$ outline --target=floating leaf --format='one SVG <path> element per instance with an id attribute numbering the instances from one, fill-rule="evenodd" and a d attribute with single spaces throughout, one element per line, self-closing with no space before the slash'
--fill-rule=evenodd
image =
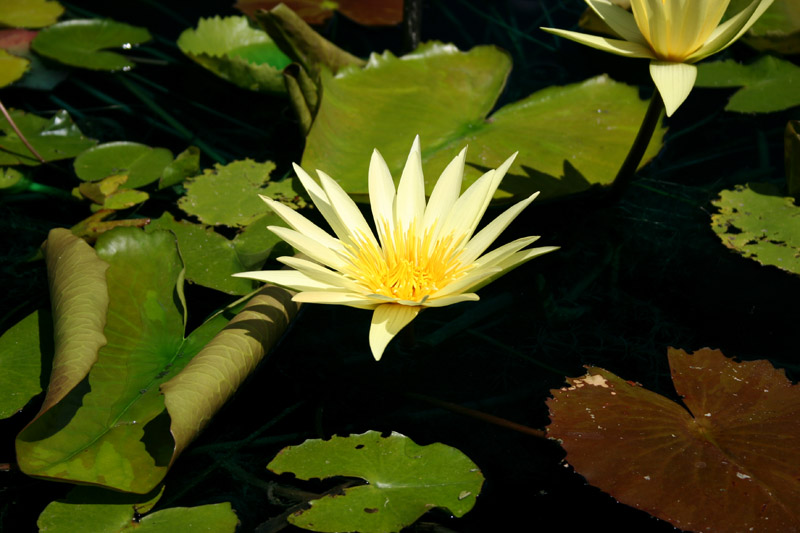
<path id="1" fill-rule="evenodd" d="M 74 162 L 74 167 L 76 174 L 81 180 L 92 182 L 101 180 L 109 176 L 123 174 L 128 176 L 125 187 L 133 189 L 147 185 L 158 180 L 164 170 L 173 160 L 172 153 L 165 148 L 153 148 L 142 144 L 131 142 L 112 142 L 99 145 L 89 149 L 79 155 Z"/>
<path id="2" fill-rule="evenodd" d="M 486 118 L 502 90 L 511 65 L 508 54 L 493 46 L 479 46 L 462 53 L 452 46 L 434 43 L 423 46 L 413 53 L 399 59 L 387 52 L 372 56 L 365 69 L 348 68 L 335 76 L 323 76 L 324 95 L 307 140 L 302 162 L 305 169 L 321 169 L 334 178 L 359 202 L 367 199 L 368 154 L 376 147 L 382 154 L 394 176 L 398 179 L 407 157 L 408 143 L 418 133 L 428 148 L 422 154 L 428 195 L 443 168 L 462 147 L 469 145 L 464 185 L 469 185 L 486 170 L 498 166 L 515 151 L 520 152 L 494 198 L 507 201 L 541 191 L 543 197 L 554 197 L 584 191 L 594 184 L 611 184 L 633 141 L 647 106 L 637 98 L 637 90 L 603 76 L 565 87 L 551 87 L 505 107 Z M 661 143 L 664 131 L 658 128 L 644 160 L 652 159 Z"/>
<path id="3" fill-rule="evenodd" d="M 0 25 L 23 28 L 41 28 L 55 23 L 60 15 L 63 13 L 64 9 L 58 2 L 49 0 L 3 0 L 0 4 Z"/>
<path id="4" fill-rule="evenodd" d="M 270 10 L 282 2 L 294 11 L 306 22 L 312 24 L 321 24 L 331 17 L 336 10 L 359 24 L 370 26 L 391 26 L 401 23 L 403 16 L 403 0 L 339 0 L 335 2 L 327 0 L 238 0 L 234 7 L 254 18 L 257 9 Z"/>
<path id="5" fill-rule="evenodd" d="M 87 487 L 78 487 L 70 492 L 66 499 L 50 503 L 41 514 L 37 522 L 40 532 L 57 533 L 83 533 L 89 531 L 96 533 L 171 533 L 176 531 L 190 533 L 206 532 L 211 533 L 233 533 L 239 521 L 229 503 L 223 503 L 186 508 L 171 508 L 153 512 L 149 512 L 160 496 L 160 491 L 154 498 L 150 495 L 140 496 Z"/>
<path id="6" fill-rule="evenodd" d="M 758 19 L 745 36 L 745 42 L 759 50 L 768 50 L 787 55 L 800 53 L 800 4 L 795 0 L 775 0 L 763 15 Z M 740 2 L 744 8 L 745 2 Z"/>
<path id="7" fill-rule="evenodd" d="M 196 146 L 191 146 L 176 156 L 175 160 L 164 168 L 158 186 L 158 190 L 163 189 L 180 183 L 189 177 L 197 175 L 200 171 L 199 161 L 200 155 L 200 151 Z"/>
<path id="8" fill-rule="evenodd" d="M 19 411 L 33 397 L 41 392 L 40 380 L 43 343 L 46 351 L 50 351 L 52 347 L 47 347 L 47 340 L 51 332 L 45 332 L 44 336 L 40 338 L 40 321 L 46 326 L 50 324 L 50 313 L 37 311 L 32 313 L 7 330 L 0 338 L 0 388 L 3 392 L 0 396 L 0 419 L 7 418 Z M 53 354 L 47 353 L 48 358 Z"/>
<path id="9" fill-rule="evenodd" d="M 800 120 L 792 120 L 787 123 L 784 136 L 784 160 L 786 172 L 787 184 L 788 193 L 796 198 L 800 197 Z"/>
<path id="10" fill-rule="evenodd" d="M 444 507 L 455 516 L 461 517 L 472 508 L 483 484 L 483 477 L 477 466 L 459 450 L 440 443 L 420 446 L 407 437 L 395 432 L 385 438 L 375 431 L 369 431 L 363 434 L 346 437 L 335 436 L 328 440 L 311 439 L 298 446 L 285 447 L 267 466 L 275 473 L 291 472 L 300 479 L 325 478 L 336 476 L 359 477 L 370 484 L 346 488 L 343 494 L 335 494 L 311 501 L 309 509 L 291 514 L 289 522 L 305 529 L 323 532 L 356 531 L 363 533 L 385 533 L 397 531 L 412 523 L 433 507 Z"/>
<path id="11" fill-rule="evenodd" d="M 59 111 L 49 119 L 40 117 L 17 110 L 11 110 L 10 115 L 22 133 L 36 150 L 46 161 L 50 161 L 72 158 L 98 142 L 84 136 L 72 120 L 68 113 L 63 110 Z M 0 165 L 15 165 L 22 164 L 35 166 L 40 164 L 39 160 L 33 155 L 19 138 L 5 117 L 0 116 Z"/>
<path id="12" fill-rule="evenodd" d="M 796 474 L 800 459 L 800 389 L 765 360 L 737 363 L 716 350 L 702 349 L 690 355 L 681 350 L 670 349 L 669 358 L 674 385 L 685 407 L 600 368 L 589 367 L 586 377 L 568 379 L 569 386 L 552 392 L 554 397 L 547 401 L 552 422 L 547 429 L 549 437 L 559 440 L 567 452 L 566 461 L 591 483 L 621 501 L 672 523 L 681 529 L 697 531 L 793 531 L 800 528 L 800 480 Z"/>
<path id="13" fill-rule="evenodd" d="M 99 236 L 95 251 L 67 230 L 51 230 L 47 246 L 49 274 L 53 288 L 56 333 L 54 369 L 44 406 L 38 417 L 19 434 L 16 442 L 18 462 L 22 471 L 32 476 L 97 485 L 123 491 L 146 493 L 161 481 L 175 458 L 254 368 L 277 339 L 297 309 L 287 290 L 265 287 L 229 324 L 229 313 L 216 314 L 184 339 L 185 306 L 182 289 L 183 269 L 173 233 L 162 231 L 144 232 L 131 228 L 119 228 Z M 103 286 L 98 288 L 83 264 L 108 266 Z M 107 290 L 108 312 L 97 301 Z M 181 404 L 184 398 L 193 402 L 190 406 Z M 99 332 L 97 322 L 106 323 Z M 230 311 L 238 312 L 244 303 Z M 164 395 L 158 390 L 164 383 Z"/>
<path id="14" fill-rule="evenodd" d="M 186 280 L 230 294 L 241 295 L 255 291 L 255 283 L 250 280 L 231 277 L 235 273 L 246 271 L 248 267 L 241 262 L 233 243 L 209 227 L 182 221 L 178 222 L 168 213 L 164 213 L 160 218 L 152 221 L 147 227 L 147 231 L 158 229 L 169 230 L 175 234 L 180 252 L 186 266 Z"/>
<path id="15" fill-rule="evenodd" d="M 747 113 L 766 113 L 779 111 L 800 105 L 800 91 L 796 90 L 800 83 L 800 68 L 789 62 L 770 56 L 764 56 L 752 64 L 744 65 L 731 60 L 698 64 L 697 86 L 721 88 L 744 86 L 733 95 L 725 108 L 726 110 Z"/>
<path id="16" fill-rule="evenodd" d="M 4 49 L 0 48 L 0 88 L 9 85 L 22 77 L 28 68 L 29 62 L 28 60 L 11 54 Z"/>
<path id="17" fill-rule="evenodd" d="M 240 261 L 244 267 L 244 271 L 259 269 L 270 256 L 291 255 L 291 247 L 285 244 L 283 240 L 270 230 L 267 226 L 286 226 L 285 222 L 275 213 L 268 213 L 245 227 L 232 241 Z"/>
<path id="18" fill-rule="evenodd" d="M 246 17 L 236 16 L 222 18 L 216 17 L 199 20 L 197 29 L 187 29 L 180 36 L 177 43 L 183 53 L 217 75 L 245 89 L 276 93 L 285 93 L 285 87 L 281 71 L 291 60 L 279 49 L 266 32 L 250 27 Z"/>
<path id="19" fill-rule="evenodd" d="M 7 192 L 11 191 L 20 183 L 24 180 L 24 175 L 19 171 L 11 167 L 0 167 L 0 192 Z"/>
<path id="20" fill-rule="evenodd" d="M 80 237 L 90 242 L 94 242 L 100 235 L 117 227 L 143 227 L 149 223 L 150 219 L 144 218 L 113 220 L 105 220 L 116 213 L 110 209 L 102 209 L 73 226 L 70 230 L 75 236 Z"/>
<path id="21" fill-rule="evenodd" d="M 119 210 L 127 209 L 144 202 L 150 197 L 146 192 L 130 189 L 122 189 L 112 193 L 107 197 L 98 209 Z"/>
<path id="22" fill-rule="evenodd" d="M 711 202 L 721 211 L 712 216 L 712 228 L 726 246 L 747 257 L 754 259 L 763 265 L 771 265 L 795 274 L 800 274 L 800 207 L 795 206 L 793 198 L 783 197 L 774 185 L 762 183 L 752 183 L 745 186 L 738 185 L 734 190 L 721 190 L 719 199 Z"/>
<path id="23" fill-rule="evenodd" d="M 95 70 L 105 70 L 112 71 L 133 69 L 134 63 L 118 53 L 103 50 L 109 48 L 129 48 L 134 45 L 147 41 L 151 38 L 149 33 L 145 28 L 133 26 L 108 19 L 77 19 L 59 23 L 42 30 L 32 42 L 32 47 L 37 53 L 68 65 Z"/>
<path id="24" fill-rule="evenodd" d="M 216 164 L 214 169 L 206 169 L 203 174 L 189 180 L 186 184 L 187 194 L 178 201 L 179 207 L 187 213 L 198 217 L 203 223 L 211 225 L 224 225 L 234 227 L 246 226 L 270 211 L 264 202 L 259 198 L 258 194 L 269 194 L 265 187 L 269 182 L 269 176 L 276 166 L 271 162 L 258 163 L 249 159 L 245 159 L 224 165 Z"/>

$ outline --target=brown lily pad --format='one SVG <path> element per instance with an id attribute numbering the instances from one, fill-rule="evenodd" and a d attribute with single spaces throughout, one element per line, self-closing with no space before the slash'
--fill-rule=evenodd
<path id="1" fill-rule="evenodd" d="M 621 501 L 687 530 L 726 532 L 755 531 L 800 531 L 800 389 L 767 361 L 735 362 L 717 350 L 703 349 L 691 355 L 679 349 L 669 349 L 669 361 L 675 387 L 686 407 L 600 368 L 590 367 L 586 376 L 568 379 L 569 386 L 554 391 L 548 402 L 551 420 L 547 436 L 559 440 L 567 452 L 566 461 L 591 483 Z"/>
<path id="2" fill-rule="evenodd" d="M 341 0 L 334 2 L 323 0 L 238 0 L 234 7 L 251 17 L 255 16 L 256 11 L 263 9 L 270 10 L 279 4 L 284 3 L 294 11 L 304 20 L 310 24 L 321 24 L 331 17 L 336 10 L 359 24 L 370 26 L 389 26 L 398 24 L 402 21 L 403 13 L 403 0 Z"/>

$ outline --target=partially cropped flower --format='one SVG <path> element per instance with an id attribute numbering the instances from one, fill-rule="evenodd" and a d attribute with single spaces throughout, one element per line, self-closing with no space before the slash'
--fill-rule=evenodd
<path id="1" fill-rule="evenodd" d="M 549 32 L 601 50 L 624 56 L 651 59 L 650 74 L 664 102 L 669 117 L 687 97 L 694 85 L 697 73 L 694 63 L 722 50 L 741 37 L 774 1 L 772 0 L 752 0 L 748 6 L 724 22 L 720 23 L 731 0 L 631 0 L 632 14 L 607 0 L 585 0 L 600 18 L 617 34 L 625 40 L 614 39 L 551 28 L 541 28 Z"/>
<path id="2" fill-rule="evenodd" d="M 244 272 L 236 276 L 273 283 L 299 291 L 293 300 L 300 302 L 335 304 L 374 310 L 369 337 L 370 347 L 376 360 L 380 359 L 388 342 L 426 307 L 440 307 L 464 301 L 478 300 L 475 290 L 529 259 L 556 249 L 552 247 L 526 248 L 539 237 L 521 238 L 483 254 L 493 241 L 538 194 L 534 194 L 512 206 L 475 234 L 476 229 L 490 201 L 516 154 L 508 159 L 496 170 L 488 171 L 460 195 L 466 148 L 445 168 L 426 204 L 419 140 L 414 141 L 396 190 L 388 167 L 378 151 L 372 152 L 368 180 L 371 209 L 377 231 L 377 238 L 354 202 L 332 178 L 318 170 L 321 186 L 300 167 L 293 166 L 299 179 L 336 236 L 332 236 L 287 206 L 263 196 L 263 200 L 292 228 L 270 227 L 273 232 L 312 260 L 284 256 L 278 260 L 296 270 Z"/>

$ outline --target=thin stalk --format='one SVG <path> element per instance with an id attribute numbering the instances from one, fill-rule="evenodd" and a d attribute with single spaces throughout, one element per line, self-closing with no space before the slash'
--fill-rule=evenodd
<path id="1" fill-rule="evenodd" d="M 664 108 L 663 100 L 656 89 L 651 98 L 643 120 L 633 144 L 614 180 L 609 192 L 609 199 L 616 201 L 628 187 L 632 181 L 655 131 Z"/>
<path id="2" fill-rule="evenodd" d="M 10 115 L 5 107 L 0 100 L 0 111 L 4 116 L 18 136 L 23 143 L 28 149 L 41 163 L 45 163 L 44 159 L 35 149 L 29 142 L 19 129 L 15 122 L 12 119 Z"/>
<path id="3" fill-rule="evenodd" d="M 416 49 L 420 43 L 422 8 L 422 0 L 405 0 L 403 3 L 403 49 L 404 53 L 408 53 Z"/>

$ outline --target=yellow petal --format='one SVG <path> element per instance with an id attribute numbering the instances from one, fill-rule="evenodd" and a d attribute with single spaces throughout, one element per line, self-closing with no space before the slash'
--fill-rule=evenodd
<path id="1" fill-rule="evenodd" d="M 689 94 L 694 85 L 697 74 L 697 69 L 694 65 L 682 63 L 675 63 L 656 61 L 650 62 L 650 70 L 651 76 L 663 100 L 666 110 L 667 116 L 671 116 L 683 102 Z"/>
<path id="2" fill-rule="evenodd" d="M 694 63 L 701 60 L 726 48 L 741 37 L 758 19 L 766 10 L 772 4 L 773 0 L 753 0 L 747 7 L 718 26 L 711 35 L 702 47 L 687 58 L 687 61 Z"/>
<path id="3" fill-rule="evenodd" d="M 263 195 L 259 195 L 264 202 L 291 227 L 301 233 L 334 250 L 340 250 L 344 248 L 340 241 L 331 236 L 326 232 L 291 208 L 283 204 Z"/>
<path id="4" fill-rule="evenodd" d="M 466 154 L 467 149 L 465 147 L 447 166 L 440 176 L 435 185 L 426 207 L 424 217 L 424 230 L 429 231 L 437 224 L 436 232 L 433 236 L 434 241 L 447 216 L 460 195 L 463 177 Z"/>
<path id="5" fill-rule="evenodd" d="M 463 250 L 463 254 L 461 260 L 465 263 L 471 263 L 477 259 L 524 209 L 540 194 L 537 192 L 509 208 L 487 225 L 470 240 Z"/>
<path id="6" fill-rule="evenodd" d="M 301 303 L 313 303 L 337 305 L 343 305 L 351 307 L 366 309 L 374 309 L 381 303 L 359 294 L 329 291 L 308 291 L 296 294 L 293 298 L 293 301 Z"/>
<path id="7" fill-rule="evenodd" d="M 302 253 L 314 260 L 338 270 L 346 266 L 345 262 L 341 258 L 328 244 L 327 241 L 321 242 L 312 237 L 288 228 L 277 226 L 268 226 L 268 229 Z"/>
<path id="8" fill-rule="evenodd" d="M 647 47 L 641 44 L 617 39 L 613 39 L 553 28 L 541 28 L 542 30 L 600 50 L 627 57 L 646 58 L 655 58 L 653 52 Z"/>
<path id="9" fill-rule="evenodd" d="M 376 308 L 372 318 L 369 336 L 369 342 L 372 353 L 376 361 L 380 360 L 387 345 L 399 332 L 419 314 L 421 307 L 414 307 L 395 304 L 383 304 Z"/>
<path id="10" fill-rule="evenodd" d="M 373 150 L 368 173 L 368 185 L 371 209 L 381 246 L 385 247 L 386 239 L 390 237 L 393 232 L 394 222 L 394 204 L 396 191 L 390 170 L 378 150 Z"/>
<path id="11" fill-rule="evenodd" d="M 626 41 L 640 44 L 646 46 L 647 42 L 638 27 L 632 14 L 625 9 L 606 0 L 586 0 L 587 3 L 600 18 L 618 35 Z"/>
<path id="12" fill-rule="evenodd" d="M 279 270 L 275 271 L 257 271 L 237 273 L 231 276 L 256 280 L 267 283 L 271 283 L 299 291 L 341 291 L 341 287 L 314 279 L 301 272 L 294 270 Z"/>
<path id="13" fill-rule="evenodd" d="M 338 238 L 347 240 L 350 233 L 348 228 L 344 226 L 334 210 L 326 193 L 320 185 L 298 165 L 292 164 L 298 178 L 310 197 L 315 206 L 329 224 L 331 228 Z"/>
<path id="14" fill-rule="evenodd" d="M 352 199 L 341 187 L 336 181 L 322 171 L 316 170 L 319 176 L 324 190 L 330 200 L 331 206 L 344 227 L 346 227 L 349 234 L 349 243 L 355 244 L 364 239 L 377 246 L 377 242 L 370 227 L 358 207 Z"/>
<path id="15" fill-rule="evenodd" d="M 417 229 L 421 229 L 420 224 L 422 220 L 425 208 L 425 200 L 424 179 L 422 169 L 421 154 L 419 136 L 416 136 L 413 143 L 398 185 L 395 208 L 395 224 L 407 230 L 415 220 Z"/>

